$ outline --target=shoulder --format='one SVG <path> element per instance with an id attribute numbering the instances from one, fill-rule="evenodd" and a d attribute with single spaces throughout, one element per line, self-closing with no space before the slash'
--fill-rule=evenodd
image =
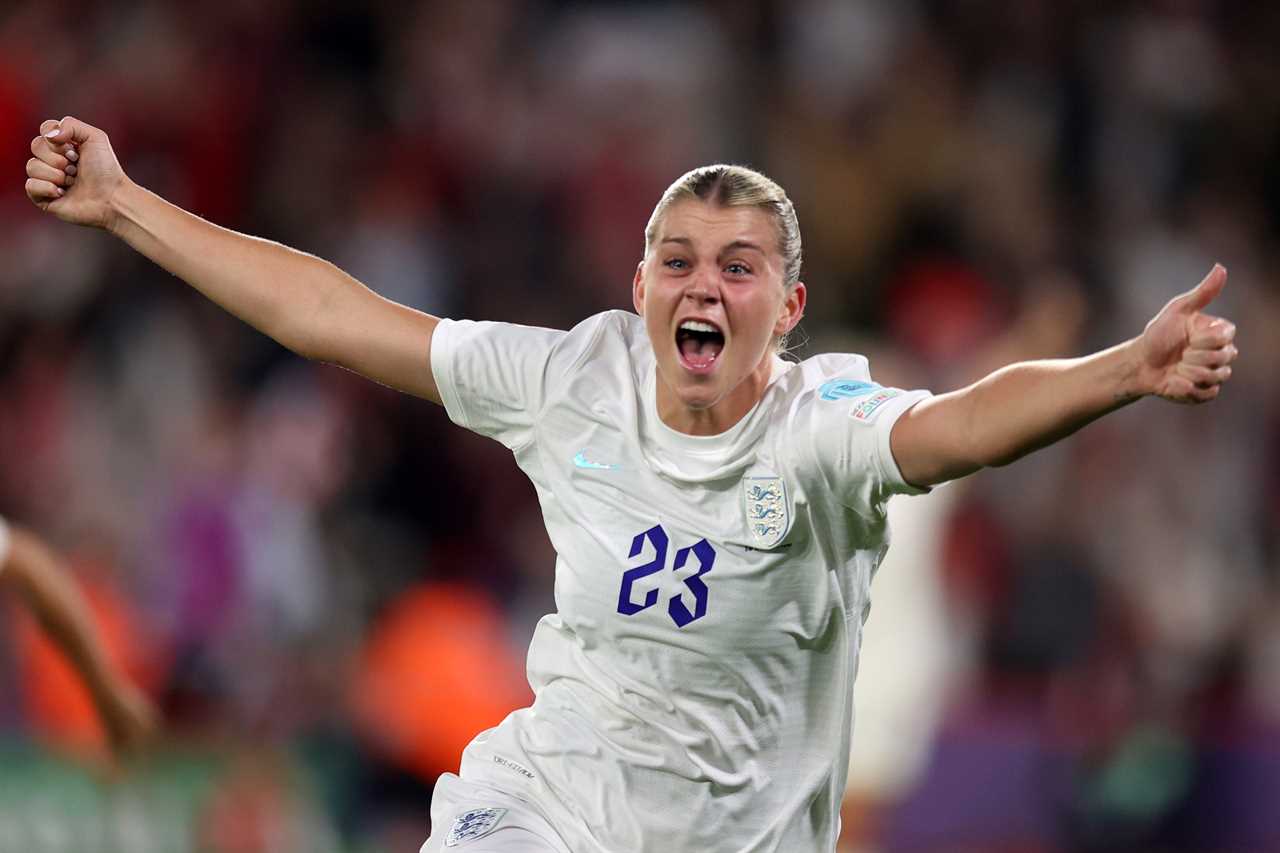
<path id="1" fill-rule="evenodd" d="M 495 356 L 508 357 L 522 353 L 535 359 L 542 357 L 563 362 L 565 358 L 572 360 L 610 341 L 630 340 L 638 329 L 642 333 L 643 327 L 639 317 L 624 311 L 607 311 L 588 317 L 568 330 L 548 328 L 501 321 L 458 319 L 441 319 L 434 332 L 432 344 L 432 358 L 443 360 L 454 355 L 456 350 L 465 350 L 468 357 L 474 358 L 489 352 Z"/>
<path id="2" fill-rule="evenodd" d="M 644 335 L 643 321 L 637 314 L 627 311 L 615 309 L 601 312 L 585 318 L 570 329 L 566 334 L 567 339 L 584 341 L 598 339 L 609 333 L 629 339 L 637 334 Z"/>
<path id="3" fill-rule="evenodd" d="M 638 338 L 647 339 L 642 318 L 633 312 L 617 309 L 605 311 L 589 316 L 570 329 L 567 335 L 571 338 L 600 338 L 608 333 L 629 341 Z"/>
<path id="4" fill-rule="evenodd" d="M 871 379 L 867 357 L 857 354 L 831 353 L 816 355 L 797 363 L 790 363 L 776 383 L 778 390 L 793 402 L 818 400 L 833 401 L 850 398 L 871 392 L 879 387 Z"/>
<path id="5" fill-rule="evenodd" d="M 868 360 L 864 355 L 849 353 L 834 353 L 814 356 L 789 366 L 774 384 L 773 392 L 776 396 L 771 419 L 775 427 L 790 433 L 800 432 L 821 433 L 825 440 L 856 425 L 868 426 L 884 420 L 885 412 L 895 408 L 898 398 L 918 399 L 919 394 L 881 385 L 871 377 Z"/>
<path id="6" fill-rule="evenodd" d="M 651 351 L 642 319 L 636 314 L 621 310 L 609 310 L 588 317 L 566 332 L 557 344 L 553 361 L 563 368 L 587 366 L 602 360 L 612 364 L 633 363 Z"/>

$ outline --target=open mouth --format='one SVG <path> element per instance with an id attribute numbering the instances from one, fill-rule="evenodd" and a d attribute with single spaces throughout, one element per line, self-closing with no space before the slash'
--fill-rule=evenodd
<path id="1" fill-rule="evenodd" d="M 709 371 L 723 350 L 725 342 L 725 337 L 718 327 L 708 322 L 696 320 L 686 320 L 678 327 L 675 338 L 678 353 L 683 364 L 689 369 L 696 372 Z"/>

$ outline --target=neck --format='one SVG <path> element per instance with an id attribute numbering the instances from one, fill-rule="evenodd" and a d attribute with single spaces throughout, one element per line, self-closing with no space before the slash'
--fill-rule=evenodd
<path id="1" fill-rule="evenodd" d="M 769 351 L 760 363 L 727 393 L 709 406 L 692 406 L 685 402 L 660 371 L 656 371 L 656 406 L 658 415 L 664 424 L 676 431 L 691 435 L 716 435 L 727 431 L 740 421 L 762 399 L 772 375 L 774 355 Z"/>

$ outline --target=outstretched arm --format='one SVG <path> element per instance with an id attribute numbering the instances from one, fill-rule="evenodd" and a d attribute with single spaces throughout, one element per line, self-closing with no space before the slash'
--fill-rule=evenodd
<path id="1" fill-rule="evenodd" d="M 26 194 L 37 206 L 67 222 L 103 228 L 254 327 L 304 357 L 340 365 L 376 381 L 439 403 L 440 399 L 430 367 L 430 340 L 438 318 L 384 299 L 327 261 L 282 245 L 221 228 L 179 208 L 132 182 L 123 172 L 104 132 L 70 116 L 59 121 L 45 120 L 31 146 L 33 156 L 27 163 Z"/>
<path id="2" fill-rule="evenodd" d="M 38 537 L 21 527 L 7 527 L 8 547 L 0 542 L 0 586 L 13 589 L 34 614 L 47 634 L 63 652 L 88 689 L 116 753 L 136 746 L 154 731 L 157 715 L 149 700 L 115 668 L 110 664 L 86 602 L 53 553 Z M 0 538 L 6 538 L 5 523 L 0 519 Z"/>
<path id="3" fill-rule="evenodd" d="M 922 487 L 964 476 L 984 467 L 1004 465 L 1069 435 L 1100 416 L 1151 394 L 1180 403 L 1204 403 L 1217 397 L 1236 357 L 1233 323 L 1203 312 L 1225 285 L 1227 272 L 1217 264 L 1198 286 L 1168 302 L 1139 337 L 1087 357 L 1019 363 L 1001 369 L 968 387 L 920 402 L 894 423 L 890 447 L 906 481 Z"/>

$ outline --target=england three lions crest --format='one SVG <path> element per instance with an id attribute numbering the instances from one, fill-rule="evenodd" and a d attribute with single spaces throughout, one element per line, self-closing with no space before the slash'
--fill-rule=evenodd
<path id="1" fill-rule="evenodd" d="M 507 810 L 503 808 L 489 807 L 473 809 L 457 816 L 445 841 L 445 847 L 454 847 L 487 835 L 495 829 Z"/>
<path id="2" fill-rule="evenodd" d="M 748 531 L 755 548 L 772 548 L 780 542 L 789 528 L 789 513 L 784 480 L 777 476 L 748 476 L 743 478 L 743 500 Z"/>

